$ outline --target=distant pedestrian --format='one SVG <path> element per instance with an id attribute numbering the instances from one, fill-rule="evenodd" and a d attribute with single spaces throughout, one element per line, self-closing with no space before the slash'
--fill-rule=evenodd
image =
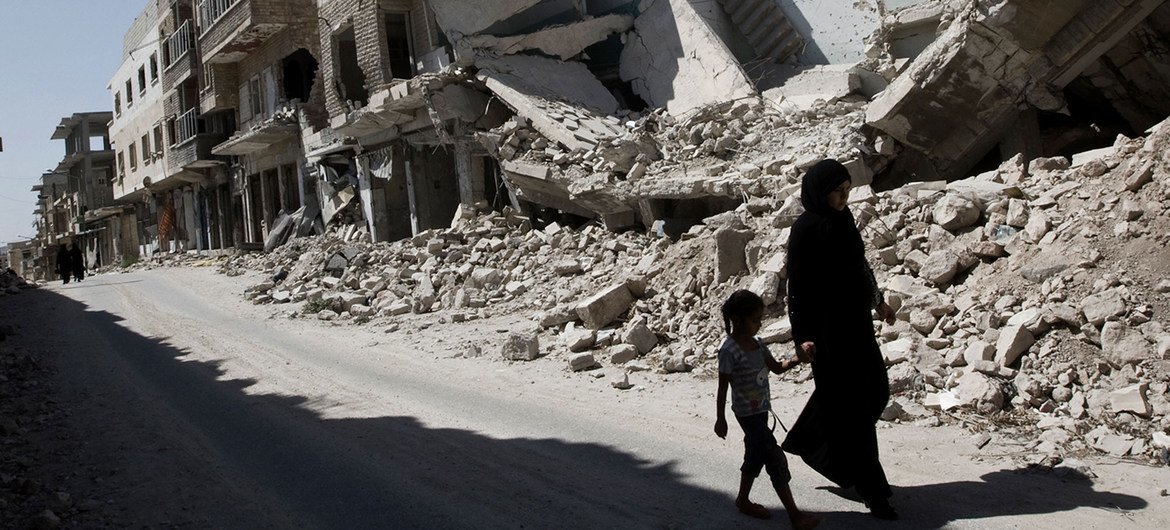
<path id="1" fill-rule="evenodd" d="M 84 279 L 87 268 L 84 253 L 78 244 L 74 243 L 70 252 L 70 263 L 71 261 L 73 275 L 78 283 Z"/>
<path id="2" fill-rule="evenodd" d="M 783 444 L 784 451 L 800 456 L 816 471 L 843 488 L 854 487 L 875 517 L 891 520 L 899 516 L 889 502 L 891 490 L 881 464 L 875 426 L 889 399 L 889 383 L 884 361 L 874 335 L 871 310 L 876 310 L 876 318 L 894 323 L 894 310 L 884 301 L 864 254 L 864 243 L 847 204 L 851 181 L 846 167 L 833 160 L 823 160 L 809 169 L 802 179 L 801 202 L 805 210 L 792 227 L 788 245 L 788 304 L 797 354 L 810 360 L 816 387 Z"/>
<path id="3" fill-rule="evenodd" d="M 72 266 L 70 250 L 66 244 L 62 243 L 58 248 L 56 258 L 56 271 L 61 278 L 64 284 L 69 284 L 73 268 Z"/>
<path id="4" fill-rule="evenodd" d="M 764 520 L 772 515 L 765 507 L 750 500 L 750 491 L 762 468 L 767 470 L 773 487 L 782 501 L 792 526 L 798 529 L 811 529 L 820 522 L 820 518 L 800 511 L 794 501 L 789 485 L 791 477 L 785 456 L 768 426 L 770 411 L 770 396 L 769 373 L 781 373 L 799 363 L 798 359 L 776 360 L 766 346 L 754 335 L 759 331 L 765 306 L 761 298 L 751 291 L 741 290 L 733 293 L 723 305 L 722 310 L 727 336 L 718 352 L 719 381 L 717 395 L 717 418 L 714 431 L 721 439 L 726 437 L 728 428 L 724 412 L 728 387 L 732 394 L 732 410 L 744 433 L 744 456 L 739 489 L 735 503 L 741 513 Z"/>

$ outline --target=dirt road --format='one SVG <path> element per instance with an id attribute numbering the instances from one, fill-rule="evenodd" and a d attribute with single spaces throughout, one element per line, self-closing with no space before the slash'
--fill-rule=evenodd
<path id="1" fill-rule="evenodd" d="M 744 518 L 732 508 L 741 449 L 736 426 L 727 441 L 711 435 L 714 383 L 688 375 L 632 374 L 633 390 L 617 391 L 608 384 L 617 371 L 600 371 L 605 377 L 566 372 L 563 358 L 543 358 L 527 364 L 497 360 L 498 334 L 524 321 L 507 319 L 440 324 L 435 315 L 407 320 L 399 330 L 287 318 L 295 306 L 252 306 L 238 296 L 253 278 L 220 276 L 205 267 L 102 275 L 0 299 L 0 319 L 23 322 L 18 344 L 42 350 L 55 367 L 56 405 L 70 412 L 59 424 L 35 430 L 40 450 L 52 455 L 40 472 L 76 489 L 73 497 L 96 499 L 102 508 L 90 512 L 66 511 L 64 525 L 219 527 L 690 527 L 707 528 L 785 526 L 784 517 L 763 523 Z M 1022 471 L 1022 447 L 998 440 L 979 451 L 968 432 L 952 427 L 888 425 L 878 432 L 902 521 L 890 525 L 868 517 L 860 503 L 833 492 L 826 481 L 790 457 L 795 495 L 801 505 L 826 517 L 826 528 L 885 527 L 1170 527 L 1170 499 L 1158 494 L 1170 485 L 1170 470 L 1114 461 L 1089 461 L 1095 479 Z M 810 387 L 774 380 L 774 401 L 782 419 L 793 420 Z M 778 510 L 779 503 L 761 479 L 754 499 Z M 461 358 L 469 343 L 482 344 L 484 358 Z"/>

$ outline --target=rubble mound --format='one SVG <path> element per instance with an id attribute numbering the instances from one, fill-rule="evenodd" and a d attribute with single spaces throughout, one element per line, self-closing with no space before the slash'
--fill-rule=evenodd
<path id="1" fill-rule="evenodd" d="M 924 182 L 876 193 L 866 185 L 856 188 L 851 202 L 878 278 L 899 320 L 877 330 L 896 399 L 890 420 L 936 409 L 947 418 L 964 409 L 994 419 L 1033 439 L 1048 452 L 1094 448 L 1119 456 L 1157 456 L 1158 435 L 1169 425 L 1170 334 L 1157 319 L 1167 311 L 1170 216 L 1163 202 L 1170 194 L 1164 154 L 1170 133 L 1159 127 L 1146 139 L 1119 138 L 1114 146 L 1073 157 L 1007 161 L 997 170 L 954 182 Z M 798 186 L 790 184 L 744 200 L 736 209 L 706 218 L 671 240 L 656 227 L 649 234 L 609 232 L 593 223 L 574 228 L 554 223 L 541 227 L 510 210 L 478 216 L 463 208 L 450 229 L 430 230 L 396 243 L 355 242 L 352 229 L 296 239 L 268 254 L 244 254 L 223 261 L 221 271 L 262 270 L 273 277 L 245 293 L 255 303 L 301 303 L 319 318 L 363 322 L 441 310 L 454 321 L 529 310 L 545 336 L 542 354 L 564 355 L 573 370 L 608 364 L 667 373 L 695 370 L 700 377 L 713 377 L 715 352 L 724 331 L 716 307 L 733 289 L 751 288 L 769 303 L 769 322 L 760 334 L 769 343 L 785 344 L 792 340 L 783 302 L 788 228 L 799 213 Z"/>

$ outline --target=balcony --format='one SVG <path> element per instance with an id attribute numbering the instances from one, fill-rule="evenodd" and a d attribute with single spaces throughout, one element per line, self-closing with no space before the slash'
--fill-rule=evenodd
<path id="1" fill-rule="evenodd" d="M 301 131 L 298 118 L 301 111 L 298 106 L 290 106 L 282 109 L 273 116 L 259 121 L 246 130 L 238 131 L 225 141 L 213 148 L 212 153 L 220 155 L 247 155 L 270 148 L 295 139 L 299 137 Z"/>
<path id="2" fill-rule="evenodd" d="M 195 45 L 195 36 L 192 22 L 187 20 L 179 28 L 164 41 L 163 49 L 166 56 L 167 65 L 163 73 L 163 89 L 165 93 L 177 86 L 196 72 L 197 57 L 194 51 Z"/>
<path id="3" fill-rule="evenodd" d="M 192 108 L 176 118 L 174 126 L 175 140 L 169 148 L 168 155 L 168 174 L 178 174 L 186 170 L 212 167 L 221 163 L 220 158 L 212 154 L 211 148 L 221 142 L 225 135 L 221 133 L 207 132 L 198 108 Z"/>
<path id="4" fill-rule="evenodd" d="M 295 13 L 316 13 L 316 7 L 312 1 L 296 0 L 292 2 L 278 2 L 274 0 L 203 0 L 198 3 L 199 21 L 199 46 L 205 63 L 231 63 L 240 61 L 251 51 L 258 47 L 297 18 Z"/>
<path id="5" fill-rule="evenodd" d="M 238 105 L 239 93 L 237 68 L 233 65 L 205 64 L 205 85 L 200 94 L 200 109 L 202 114 L 208 114 L 218 111 L 235 109 Z"/>

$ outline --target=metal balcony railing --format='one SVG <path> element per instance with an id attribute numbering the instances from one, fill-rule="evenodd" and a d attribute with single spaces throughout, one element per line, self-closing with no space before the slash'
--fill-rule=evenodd
<path id="1" fill-rule="evenodd" d="M 240 0 L 201 0 L 198 5 L 200 26 L 200 32 L 204 33 L 235 4 Z"/>
<path id="2" fill-rule="evenodd" d="M 189 20 L 183 22 L 175 32 L 166 39 L 166 47 L 168 55 L 168 67 L 174 64 L 194 47 L 194 35 L 191 22 Z"/>
<path id="3" fill-rule="evenodd" d="M 176 124 L 175 129 L 176 137 L 173 145 L 179 145 L 196 136 L 199 132 L 199 108 L 193 108 L 180 115 L 176 120 Z"/>

